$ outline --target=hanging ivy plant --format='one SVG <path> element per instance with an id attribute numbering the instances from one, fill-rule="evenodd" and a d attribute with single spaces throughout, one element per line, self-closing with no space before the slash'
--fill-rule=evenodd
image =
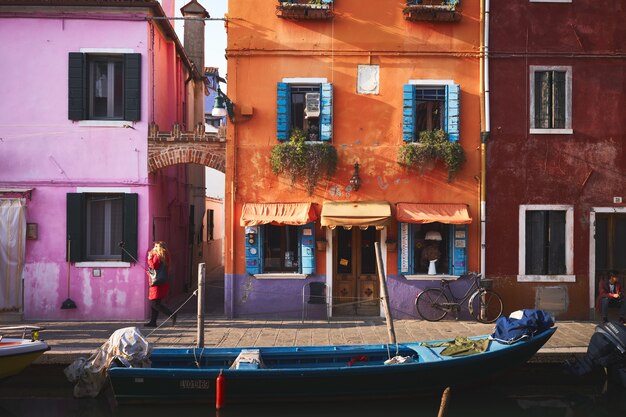
<path id="1" fill-rule="evenodd" d="M 441 161 L 448 169 L 448 182 L 452 181 L 457 172 L 461 169 L 466 159 L 463 148 L 458 141 L 449 142 L 447 133 L 438 129 L 436 130 L 422 131 L 419 135 L 419 142 L 405 144 L 399 149 L 398 158 L 398 162 L 402 165 L 418 168 L 421 175 L 426 170 L 433 168 L 437 161 Z"/>
<path id="2" fill-rule="evenodd" d="M 270 163 L 273 173 L 277 175 L 284 174 L 290 177 L 293 185 L 299 180 L 303 182 L 310 196 L 312 194 L 318 182 L 323 176 L 330 178 L 335 174 L 337 166 L 337 153 L 335 148 L 328 143 L 322 142 L 309 143 L 305 142 L 306 137 L 306 133 L 299 129 L 293 129 L 288 142 L 282 143 L 273 147 L 270 158 Z"/>

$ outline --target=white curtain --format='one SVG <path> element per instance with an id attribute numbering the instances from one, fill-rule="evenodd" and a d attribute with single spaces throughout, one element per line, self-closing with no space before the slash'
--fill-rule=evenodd
<path id="1" fill-rule="evenodd" d="M 0 311 L 20 310 L 21 306 L 21 284 L 25 258 L 26 220 L 25 216 L 26 208 L 24 199 L 0 199 Z"/>

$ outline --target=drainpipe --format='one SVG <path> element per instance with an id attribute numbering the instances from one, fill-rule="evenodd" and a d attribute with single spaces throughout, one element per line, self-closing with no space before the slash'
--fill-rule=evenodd
<path id="1" fill-rule="evenodd" d="M 481 110 L 481 133 L 480 156 L 480 239 L 480 273 L 485 277 L 486 225 L 486 144 L 490 134 L 490 108 L 489 85 L 489 24 L 490 0 L 481 0 L 481 27 L 480 40 L 482 52 L 480 60 L 480 84 Z"/>

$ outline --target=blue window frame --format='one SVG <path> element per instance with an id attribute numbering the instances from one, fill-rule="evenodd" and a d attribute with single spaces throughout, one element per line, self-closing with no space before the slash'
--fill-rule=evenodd
<path id="1" fill-rule="evenodd" d="M 467 273 L 467 225 L 453 225 L 436 222 L 425 224 L 399 223 L 398 273 L 404 275 L 412 275 L 427 274 L 430 260 L 437 259 L 436 268 L 438 274 L 461 275 Z M 438 233 L 441 240 L 431 240 L 432 233 Z"/>
<path id="2" fill-rule="evenodd" d="M 313 222 L 300 226 L 287 226 L 265 225 L 245 227 L 245 235 L 246 271 L 250 274 L 275 273 L 290 273 L 311 274 L 315 273 L 315 226 Z"/>
<path id="3" fill-rule="evenodd" d="M 434 85 L 405 84 L 403 90 L 403 141 L 408 142 L 415 142 L 419 140 L 419 132 L 427 130 L 441 129 L 448 133 L 449 141 L 459 141 L 460 100 L 460 86 L 456 84 Z"/>
<path id="4" fill-rule="evenodd" d="M 296 84 L 280 82 L 277 85 L 277 140 L 287 142 L 293 129 L 302 129 L 307 136 L 307 140 L 314 141 L 331 141 L 333 132 L 333 83 L 326 83 Z M 311 109 L 311 105 L 318 108 L 318 112 L 308 112 L 307 109 Z"/>

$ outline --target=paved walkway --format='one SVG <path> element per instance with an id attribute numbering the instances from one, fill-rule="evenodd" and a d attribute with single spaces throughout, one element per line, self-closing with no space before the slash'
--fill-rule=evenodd
<path id="1" fill-rule="evenodd" d="M 204 347 L 234 347 L 257 346 L 351 344 L 386 343 L 388 336 L 385 321 L 381 319 L 353 320 L 309 321 L 302 323 L 298 320 L 233 320 L 209 317 L 205 318 Z M 67 364 L 79 356 L 88 356 L 98 347 L 108 340 L 113 331 L 124 327 L 137 326 L 153 345 L 159 347 L 194 347 L 197 342 L 196 314 L 183 314 L 174 327 L 168 321 L 159 329 L 142 328 L 141 323 L 120 321 L 110 322 L 37 322 L 3 323 L 3 326 L 33 324 L 44 326 L 41 336 L 52 348 L 37 362 Z M 449 339 L 459 336 L 472 336 L 492 333 L 495 325 L 466 321 L 443 321 L 435 323 L 415 320 L 395 320 L 394 324 L 397 342 Z M 597 323 L 565 321 L 557 323 L 558 330 L 548 343 L 538 352 L 533 361 L 561 361 L 573 354 L 583 354 Z"/>

